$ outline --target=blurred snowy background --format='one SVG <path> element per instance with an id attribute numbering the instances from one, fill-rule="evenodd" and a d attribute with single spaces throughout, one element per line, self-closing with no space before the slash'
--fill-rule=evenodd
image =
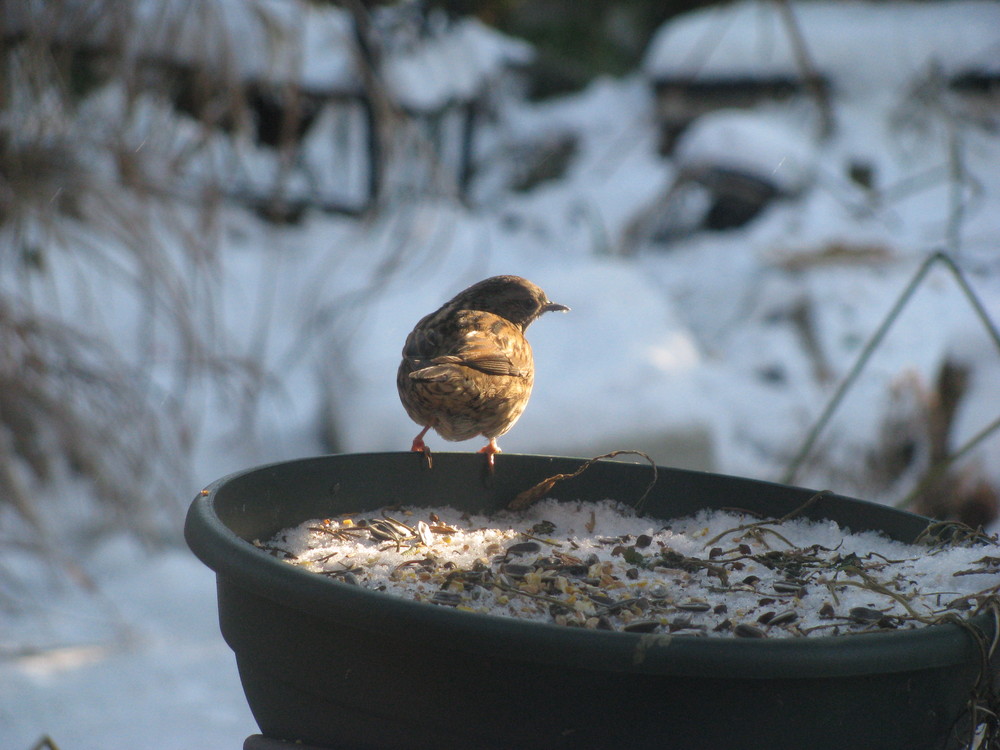
<path id="1" fill-rule="evenodd" d="M 992 2 L 743 2 L 679 12 L 704 3 L 330 3 L 301 0 L 26 0 L 2 5 L 0 117 L 0 747 L 28 750 L 46 733 L 63 749 L 238 747 L 256 729 L 215 619 L 214 578 L 184 547 L 180 532 L 187 503 L 207 482 L 253 464 L 325 452 L 406 450 L 416 430 L 398 403 L 393 380 L 402 342 L 416 320 L 471 283 L 498 272 L 525 275 L 573 311 L 531 327 L 538 376 L 530 408 L 501 444 L 505 451 L 590 456 L 616 449 L 642 449 L 661 463 L 821 487 L 996 529 L 1000 460 L 1000 341 L 988 321 L 1000 322 L 1000 6 Z M 431 435 L 434 450 L 477 449 L 479 444 L 450 445 Z"/>

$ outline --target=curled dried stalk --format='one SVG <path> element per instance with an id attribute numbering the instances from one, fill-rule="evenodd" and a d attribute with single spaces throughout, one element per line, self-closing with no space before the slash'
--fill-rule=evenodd
<path id="1" fill-rule="evenodd" d="M 519 493 L 508 505 L 507 509 L 515 511 L 523 510 L 544 497 L 560 481 L 577 477 L 598 461 L 622 455 L 637 455 L 649 462 L 652 469 L 652 477 L 645 490 L 634 506 L 636 510 L 640 509 L 657 480 L 658 474 L 655 462 L 648 454 L 637 450 L 617 450 L 586 460 L 575 472 L 555 474 L 541 481 L 532 487 Z"/>
<path id="2" fill-rule="evenodd" d="M 705 543 L 704 547 L 709 548 L 728 535 L 748 531 L 758 530 L 762 532 L 770 533 L 778 538 L 790 547 L 795 546 L 782 535 L 769 526 L 784 523 L 798 516 L 820 499 L 833 493 L 829 490 L 823 490 L 815 493 L 804 503 L 778 519 L 774 520 L 769 519 L 741 525 L 722 532 Z"/>
<path id="3" fill-rule="evenodd" d="M 914 620 L 928 625 L 936 620 L 919 615 L 913 608 L 905 596 L 892 591 L 887 587 L 879 582 L 865 570 L 857 566 L 845 566 L 842 570 L 849 575 L 857 575 L 862 581 L 836 579 L 836 585 L 848 585 L 865 589 L 889 598 L 900 604 Z"/>
<path id="4" fill-rule="evenodd" d="M 995 540 L 980 529 L 973 528 L 963 523 L 956 521 L 941 521 L 934 523 L 930 523 L 914 540 L 914 544 L 925 544 L 934 548 L 942 547 L 946 545 L 967 546 L 991 543 Z"/>
<path id="5" fill-rule="evenodd" d="M 978 612 L 989 612 L 992 616 L 992 636 L 988 636 L 980 628 L 964 619 L 949 612 L 948 621 L 953 622 L 967 631 L 975 642 L 980 656 L 980 667 L 976 682 L 969 698 L 967 710 L 969 718 L 967 747 L 995 748 L 1000 746 L 1000 690 L 997 686 L 997 676 L 998 670 L 995 664 L 996 649 L 1000 638 L 1000 599 L 995 591 L 981 607 Z M 982 732 L 979 745 L 976 745 L 976 734 L 981 728 Z"/>

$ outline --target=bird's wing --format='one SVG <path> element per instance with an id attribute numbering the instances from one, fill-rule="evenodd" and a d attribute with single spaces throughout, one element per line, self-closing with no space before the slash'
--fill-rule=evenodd
<path id="1" fill-rule="evenodd" d="M 450 376 L 456 366 L 464 366 L 491 375 L 521 377 L 527 377 L 527 372 L 516 367 L 508 358 L 493 351 L 477 351 L 473 350 L 461 355 L 450 355 L 434 358 L 428 366 L 421 367 L 410 373 L 409 377 L 420 380 L 445 380 Z"/>
<path id="2" fill-rule="evenodd" d="M 523 368 L 523 357 L 517 355 L 516 349 L 520 345 L 526 346 L 522 332 L 510 322 L 492 314 L 479 312 L 469 317 L 476 323 L 467 328 L 461 340 L 448 356 L 458 363 L 490 375 L 496 375 L 518 377 L 527 377 L 531 374 Z"/>
<path id="3" fill-rule="evenodd" d="M 432 361 L 434 365 L 462 365 L 490 375 L 524 377 L 526 373 L 514 365 L 506 356 L 491 349 L 476 350 L 472 349 L 460 355 L 452 355 L 436 358 Z"/>
<path id="4" fill-rule="evenodd" d="M 510 323 L 488 313 L 478 313 L 475 327 L 468 327 L 460 339 L 452 344 L 450 352 L 429 357 L 420 357 L 421 352 L 427 353 L 431 346 L 440 342 L 427 340 L 426 334 L 420 334 L 408 343 L 404 353 L 409 357 L 416 370 L 410 374 L 411 378 L 423 380 L 436 380 L 445 378 L 450 367 L 460 365 L 491 375 L 519 377 L 528 377 L 530 372 L 516 365 L 511 356 L 511 348 L 520 337 L 520 333 Z"/>

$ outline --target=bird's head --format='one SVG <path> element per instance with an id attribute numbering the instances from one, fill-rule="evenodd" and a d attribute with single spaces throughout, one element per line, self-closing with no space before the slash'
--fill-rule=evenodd
<path id="1" fill-rule="evenodd" d="M 550 301 L 542 289 L 526 279 L 516 276 L 505 275 L 488 278 L 468 288 L 455 297 L 448 305 L 456 308 L 478 310 L 493 313 L 508 320 L 524 329 L 543 313 L 553 311 L 568 311 L 570 307 Z"/>

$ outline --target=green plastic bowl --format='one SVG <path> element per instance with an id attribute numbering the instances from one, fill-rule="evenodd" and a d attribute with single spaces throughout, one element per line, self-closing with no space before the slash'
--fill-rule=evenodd
<path id="1" fill-rule="evenodd" d="M 952 624 L 860 635 L 774 639 L 711 638 L 597 631 L 456 611 L 357 587 L 284 563 L 250 543 L 307 520 L 400 503 L 427 507 L 445 505 L 473 512 L 492 512 L 547 476 L 575 471 L 583 459 L 501 454 L 493 476 L 486 475 L 482 455 L 435 452 L 432 470 L 418 453 L 327 455 L 275 464 L 236 473 L 213 483 L 190 507 L 184 531 L 191 550 L 217 574 L 221 631 L 234 651 L 248 702 L 264 736 L 333 748 L 517 748 L 813 749 L 912 750 L 960 747 L 969 738 L 969 701 L 982 669 L 982 651 L 968 629 Z M 793 511 L 814 494 L 812 490 L 716 474 L 662 468 L 642 509 L 651 516 L 670 520 L 707 508 L 738 507 L 777 517 Z M 864 501 L 828 494 L 810 506 L 803 517 L 833 520 L 854 530 L 879 530 L 900 541 L 914 541 L 929 519 Z M 548 496 L 566 500 L 638 500 L 653 474 L 649 465 L 602 462 L 555 486 Z M 993 619 L 983 614 L 970 621 L 991 640 Z"/>

